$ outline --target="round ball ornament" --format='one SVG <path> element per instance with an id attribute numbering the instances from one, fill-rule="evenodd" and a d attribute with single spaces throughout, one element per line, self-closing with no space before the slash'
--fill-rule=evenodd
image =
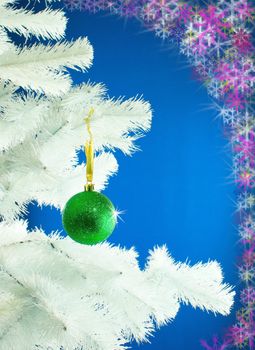
<path id="1" fill-rule="evenodd" d="M 115 209 L 111 201 L 104 195 L 95 191 L 84 191 L 74 195 L 74 196 L 70 198 L 66 204 L 62 214 L 62 220 L 64 228 L 70 237 L 77 242 L 84 244 L 91 245 L 99 243 L 105 240 L 110 236 L 114 229 L 116 224 L 116 220 Z"/>

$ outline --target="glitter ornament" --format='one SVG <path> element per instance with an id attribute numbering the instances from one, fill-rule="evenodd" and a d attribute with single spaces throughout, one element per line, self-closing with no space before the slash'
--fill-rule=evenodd
<path id="1" fill-rule="evenodd" d="M 68 200 L 64 209 L 62 217 L 63 225 L 66 231 L 71 238 L 79 243 L 91 245 L 101 242 L 108 238 L 114 230 L 116 223 L 115 209 L 111 201 L 107 197 L 100 193 L 95 191 L 84 191 L 76 194 Z"/>
<path id="2" fill-rule="evenodd" d="M 82 244 L 93 245 L 101 242 L 105 240 L 110 236 L 114 229 L 116 224 L 116 218 L 117 218 L 115 209 L 111 201 L 104 195 L 98 192 L 94 191 L 93 177 L 94 161 L 93 139 L 90 124 L 91 117 L 94 113 L 94 109 L 92 107 L 86 119 L 85 117 L 89 139 L 85 145 L 85 150 L 87 162 L 86 167 L 86 173 L 87 183 L 85 186 L 85 190 L 76 194 L 69 199 L 64 208 L 62 215 L 62 220 L 63 226 L 68 235 L 74 240 Z"/>

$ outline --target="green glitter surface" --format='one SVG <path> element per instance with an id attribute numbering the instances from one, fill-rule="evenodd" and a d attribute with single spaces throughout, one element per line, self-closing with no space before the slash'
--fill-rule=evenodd
<path id="1" fill-rule="evenodd" d="M 111 201 L 101 193 L 93 191 L 85 191 L 76 194 L 68 200 L 62 214 L 62 220 L 64 228 L 69 236 L 74 240 L 80 243 L 91 245 L 101 242 L 108 238 L 114 230 L 116 223 L 116 217 L 114 214 L 115 209 Z"/>

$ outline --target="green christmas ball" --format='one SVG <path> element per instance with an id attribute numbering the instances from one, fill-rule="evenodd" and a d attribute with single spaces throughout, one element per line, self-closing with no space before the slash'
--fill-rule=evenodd
<path id="1" fill-rule="evenodd" d="M 68 235 L 74 240 L 83 244 L 92 245 L 103 241 L 109 237 L 115 228 L 116 222 L 115 208 L 110 200 L 104 195 L 95 191 L 85 191 L 76 194 L 68 200 L 62 214 L 62 220 L 64 228 Z"/>

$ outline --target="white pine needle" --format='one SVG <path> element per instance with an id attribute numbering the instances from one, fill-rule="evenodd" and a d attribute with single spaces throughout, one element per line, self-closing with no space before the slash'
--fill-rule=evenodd
<path id="1" fill-rule="evenodd" d="M 2 29 L 0 27 L 0 55 L 5 51 L 10 50 L 14 48 L 14 46 L 11 42 L 11 41 L 8 36 L 6 32 Z"/>
<path id="2" fill-rule="evenodd" d="M 49 94 L 56 95 L 61 94 L 69 89 L 71 83 L 68 75 L 64 74 L 67 68 L 85 71 L 91 64 L 93 56 L 93 49 L 86 38 L 81 39 L 81 38 L 71 43 L 64 42 L 53 45 L 35 45 L 29 48 L 23 49 L 19 51 L 16 50 L 6 51 L 0 56 L 0 77 L 6 81 L 11 81 L 16 85 L 29 89 L 30 88 L 40 92 L 44 91 Z"/>
<path id="3" fill-rule="evenodd" d="M 86 168 L 85 164 L 80 164 L 63 173 L 63 175 L 56 178 L 55 184 L 54 188 L 50 182 L 44 184 L 44 191 L 42 188 L 38 192 L 38 185 L 35 191 L 34 196 L 30 196 L 40 205 L 50 205 L 62 209 L 69 198 L 75 194 L 84 190 L 84 186 L 86 182 Z M 95 188 L 98 192 L 104 190 L 108 183 L 109 177 L 114 175 L 118 170 L 118 165 L 116 160 L 114 156 L 110 153 L 103 153 L 95 158 L 95 162 L 94 167 L 95 174 L 94 178 Z"/>
<path id="4" fill-rule="evenodd" d="M 38 349 L 52 348 L 57 349 L 62 348 L 72 350 L 82 347 L 91 350 L 118 350 L 125 349 L 128 342 L 133 339 L 139 342 L 147 340 L 156 327 L 174 319 L 178 311 L 181 300 L 189 301 L 192 306 L 223 314 L 229 314 L 234 294 L 230 288 L 221 283 L 222 273 L 218 263 L 198 264 L 193 267 L 179 263 L 174 263 L 164 247 L 151 252 L 148 265 L 145 271 L 139 269 L 136 252 L 132 249 L 128 251 L 105 243 L 94 246 L 86 246 L 76 243 L 68 238 L 60 239 L 56 234 L 49 238 L 41 231 L 27 232 L 26 222 L 18 221 L 11 224 L 0 223 L 0 264 L 1 268 L 0 305 L 0 349 L 35 350 L 35 343 Z"/>
<path id="5" fill-rule="evenodd" d="M 65 30 L 67 21 L 65 17 L 63 12 L 58 10 L 57 11 L 48 9 L 35 13 L 21 9 L 18 10 L 16 9 L 0 7 L 0 14 L 1 18 L 0 23 L 0 27 L 4 27 L 10 31 L 23 35 L 26 37 L 32 35 L 38 38 L 49 39 L 59 39 L 63 37 Z"/>
<path id="6" fill-rule="evenodd" d="M 53 205 L 57 208 L 62 208 L 70 197 L 76 193 L 84 190 L 86 175 L 84 164 L 58 173 L 52 172 L 42 166 L 40 162 L 34 158 L 34 152 L 37 152 L 32 148 L 23 149 L 33 162 L 29 163 L 29 158 L 26 159 L 26 163 L 22 160 L 13 157 L 11 161 L 4 163 L 0 163 L 0 168 L 5 167 L 5 172 L 9 172 L 14 161 L 17 167 L 15 170 L 6 175 L 2 174 L 0 186 L 0 212 L 3 217 L 11 221 L 21 213 L 26 213 L 26 204 L 34 200 L 40 205 Z M 101 170 L 95 177 L 97 184 L 97 190 L 103 190 L 108 181 L 108 177 L 113 175 L 118 169 L 116 160 L 112 154 L 105 154 L 103 153 L 95 159 L 95 170 Z"/>
<path id="7" fill-rule="evenodd" d="M 4 151 L 0 156 L 0 215 L 7 220 L 11 220 L 26 211 L 28 201 L 35 200 L 40 204 L 53 205 L 58 208 L 62 208 L 69 196 L 81 191 L 85 181 L 85 173 L 84 166 L 78 166 L 77 151 L 83 148 L 88 136 L 84 119 L 92 106 L 95 112 L 91 121 L 91 128 L 97 152 L 107 149 L 119 149 L 128 154 L 135 149 L 134 141 L 150 128 L 151 120 L 150 104 L 140 99 L 118 100 L 106 100 L 105 95 L 105 88 L 101 85 L 86 84 L 72 90 L 61 98 L 35 98 L 33 94 L 16 97 L 7 94 L 2 103 L 3 109 L 0 124 L 2 135 L 0 142 L 0 150 Z M 117 171 L 117 163 L 113 156 L 102 154 L 98 159 L 99 166 L 95 165 L 95 183 L 101 190 L 109 177 Z M 78 103 L 79 98 L 83 103 Z"/>
<path id="8" fill-rule="evenodd" d="M 162 248 L 156 248 L 151 252 L 151 256 L 148 262 L 147 269 L 148 275 L 159 279 L 162 289 L 170 288 L 174 285 L 176 297 L 182 302 L 189 303 L 194 307 L 198 307 L 202 309 L 218 312 L 224 315 L 227 315 L 232 304 L 234 293 L 230 291 L 232 289 L 229 285 L 222 283 L 223 278 L 220 265 L 215 261 L 211 261 L 206 264 L 198 263 L 191 267 L 187 264 L 181 264 L 174 261 L 169 255 L 166 246 Z M 230 294 L 233 298 L 229 298 Z"/>

